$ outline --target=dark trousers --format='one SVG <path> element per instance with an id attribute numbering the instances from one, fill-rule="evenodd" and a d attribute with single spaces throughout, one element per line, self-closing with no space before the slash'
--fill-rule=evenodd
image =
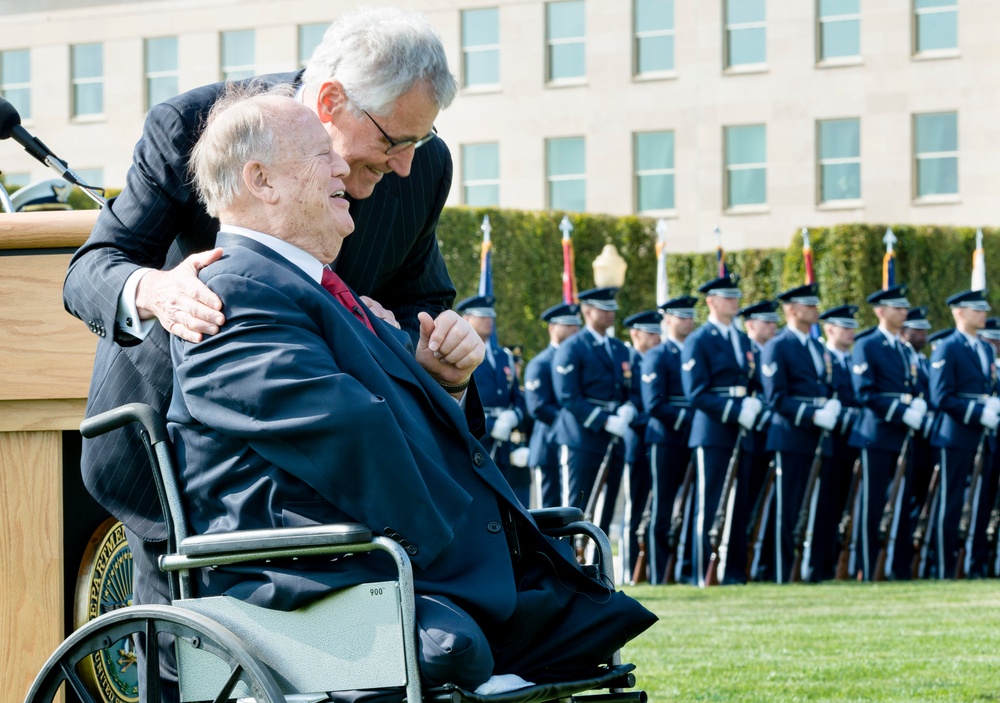
<path id="1" fill-rule="evenodd" d="M 625 464 L 622 490 L 625 498 L 624 502 L 621 549 L 623 569 L 623 581 L 627 583 L 632 581 L 640 551 L 638 532 L 642 523 L 652 484 L 649 457 L 642 444 L 641 451 L 637 451 L 634 461 Z M 648 564 L 650 521 L 646 528 L 645 544 Z"/>
<path id="2" fill-rule="evenodd" d="M 912 531 L 910 527 L 909 505 L 911 498 L 912 470 L 908 468 L 905 477 L 905 483 L 896 500 L 894 514 L 894 525 L 888 525 L 887 540 L 883 543 L 880 526 L 889 496 L 889 492 L 896 470 L 899 453 L 885 450 L 863 449 L 861 453 L 862 465 L 862 481 L 860 500 L 858 535 L 859 545 L 855 547 L 860 560 L 858 567 L 867 581 L 876 579 L 876 565 L 881 549 L 886 548 L 887 554 L 884 577 L 905 579 L 909 578 L 912 553 Z"/>
<path id="3" fill-rule="evenodd" d="M 712 551 L 710 534 L 721 499 L 728 501 L 725 510 L 729 515 L 728 496 L 721 495 L 732 451 L 724 447 L 700 447 L 695 450 L 697 454 L 697 474 L 695 502 L 694 538 L 695 572 L 699 585 L 704 585 L 705 577 Z M 747 456 L 742 455 L 734 477 L 736 483 L 727 536 L 725 522 L 718 525 L 720 542 L 725 549 L 725 568 L 719 571 L 720 582 L 724 584 L 745 583 L 747 547 L 746 530 L 749 510 L 747 488 L 749 473 L 749 462 Z"/>
<path id="4" fill-rule="evenodd" d="M 764 451 L 755 451 L 750 454 L 749 484 L 748 497 L 750 511 L 748 529 L 748 579 L 759 580 L 774 580 L 774 553 L 773 520 L 775 485 L 773 474 L 769 484 L 768 477 L 773 470 L 774 454 Z"/>
<path id="5" fill-rule="evenodd" d="M 562 454 L 562 479 L 565 505 L 586 509 L 590 497 L 593 491 L 600 467 L 608 453 L 601 454 L 573 448 L 565 447 Z M 603 500 L 595 499 L 595 513 L 590 519 L 606 533 L 608 533 L 624 470 L 624 448 L 623 443 L 620 439 L 610 444 L 609 468 L 605 485 Z"/>
<path id="6" fill-rule="evenodd" d="M 801 515 L 806 517 L 805 531 L 809 530 L 808 521 L 812 497 L 806 494 L 808 478 L 814 455 L 788 452 L 775 452 L 775 487 L 772 511 L 774 546 L 774 580 L 778 583 L 788 583 L 792 577 L 792 568 L 795 555 L 795 531 Z M 806 563 L 804 555 L 801 567 L 807 571 L 811 570 L 812 564 Z M 813 513 L 813 527 L 817 523 Z M 812 550 L 810 546 L 810 562 L 812 558 Z"/>
<path id="7" fill-rule="evenodd" d="M 935 575 L 941 579 L 954 578 L 957 570 L 957 558 L 960 547 L 965 547 L 965 560 L 962 571 L 971 576 L 982 575 L 988 559 L 988 546 L 984 535 L 991 508 L 992 460 L 987 449 L 980 481 L 975 485 L 970 484 L 977 447 L 941 448 L 940 467 L 940 491 L 936 513 L 932 518 L 931 544 L 935 558 L 932 564 Z M 960 543 L 959 526 L 965 501 L 970 503 L 972 510 L 968 533 L 964 542 Z"/>
<path id="8" fill-rule="evenodd" d="M 681 566 L 680 574 L 691 573 L 690 558 L 688 556 L 685 569 L 685 555 L 678 544 L 670 546 L 670 531 L 675 501 L 681 488 L 692 450 L 681 445 L 653 444 L 650 448 L 651 488 L 652 499 L 650 524 L 647 533 L 647 552 L 649 556 L 650 584 L 662 584 L 667 582 L 666 566 L 672 549 L 677 549 L 676 559 Z M 687 511 L 688 516 L 687 525 L 690 533 L 692 501 L 690 497 L 695 494 L 693 482 L 688 499 L 676 507 L 681 511 Z M 691 541 L 678 535 L 678 543 L 682 541 L 689 545 L 686 551 L 690 552 Z"/>
<path id="9" fill-rule="evenodd" d="M 559 456 L 560 448 L 558 444 L 546 444 L 543 463 L 539 466 L 532 468 L 535 475 L 539 503 L 542 508 L 558 507 L 562 505 Z"/>
<path id="10" fill-rule="evenodd" d="M 824 461 L 821 471 L 821 484 L 813 545 L 814 565 L 814 581 L 830 580 L 834 578 L 841 549 L 841 537 L 839 533 L 839 527 L 847 506 L 855 461 L 858 457 L 858 451 L 835 439 L 833 454 Z"/>

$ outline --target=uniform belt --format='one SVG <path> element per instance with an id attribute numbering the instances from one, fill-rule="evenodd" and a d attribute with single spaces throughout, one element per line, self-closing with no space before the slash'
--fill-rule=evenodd
<path id="1" fill-rule="evenodd" d="M 729 387 L 714 387 L 709 389 L 709 392 L 717 395 L 741 398 L 747 395 L 747 386 L 731 386 Z"/>
<path id="2" fill-rule="evenodd" d="M 812 397 L 790 396 L 792 400 L 821 406 L 825 404 L 828 399 L 824 397 Z"/>
<path id="3" fill-rule="evenodd" d="M 489 417 L 496 418 L 505 411 L 510 408 L 506 407 L 484 407 L 484 414 Z"/>
<path id="4" fill-rule="evenodd" d="M 613 401 L 600 400 L 589 398 L 585 398 L 586 401 L 599 407 L 607 411 L 612 412 L 616 411 L 619 405 L 620 404 Z"/>
<path id="5" fill-rule="evenodd" d="M 679 407 L 690 407 L 690 402 L 686 396 L 669 396 L 668 401 L 671 405 Z"/>
<path id="6" fill-rule="evenodd" d="M 885 392 L 877 394 L 882 397 L 899 399 L 903 402 L 908 404 L 912 402 L 914 398 L 913 394 L 906 393 L 902 393 Z"/>
<path id="7" fill-rule="evenodd" d="M 956 393 L 957 397 L 964 399 L 968 399 L 973 400 L 984 403 L 986 402 L 988 398 L 993 397 L 988 394 L 962 393 Z"/>

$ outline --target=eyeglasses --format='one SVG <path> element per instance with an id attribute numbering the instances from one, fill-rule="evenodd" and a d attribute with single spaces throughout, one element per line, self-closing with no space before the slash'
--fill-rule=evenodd
<path id="1" fill-rule="evenodd" d="M 437 133 L 436 127 L 432 125 L 432 132 L 418 139 L 407 139 L 398 141 L 389 136 L 385 131 L 366 110 L 362 111 L 371 121 L 390 145 L 385 151 L 385 155 L 392 155 L 400 153 L 412 146 L 415 150 L 432 139 Z"/>

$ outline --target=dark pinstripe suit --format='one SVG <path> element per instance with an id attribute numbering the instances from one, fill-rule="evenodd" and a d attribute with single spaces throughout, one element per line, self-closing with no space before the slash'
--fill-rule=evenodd
<path id="1" fill-rule="evenodd" d="M 168 335 L 157 325 L 143 343 L 114 331 L 118 297 L 128 276 L 139 267 L 172 268 L 188 255 L 214 247 L 218 223 L 205 212 L 189 186 L 187 159 L 200 131 L 201 122 L 223 88 L 221 83 L 197 88 L 151 109 L 122 193 L 101 212 L 92 235 L 72 259 L 64 286 L 65 307 L 100 336 L 88 402 L 88 416 L 131 401 L 146 402 L 165 412 L 172 391 Z M 435 313 L 450 307 L 456 295 L 437 245 L 436 225 L 451 185 L 452 160 L 442 140 L 434 139 L 415 152 L 410 177 L 386 174 L 370 197 L 350 204 L 357 229 L 346 241 L 336 263 L 338 273 L 357 292 L 371 296 L 394 312 L 405 328 L 415 329 L 416 311 L 423 309 Z M 157 540 L 165 538 L 159 505 L 147 468 L 148 463 L 132 430 L 127 428 L 84 443 L 82 466 L 85 484 L 100 504 L 142 539 Z M 263 76 L 267 83 L 298 82 L 300 72 Z"/>

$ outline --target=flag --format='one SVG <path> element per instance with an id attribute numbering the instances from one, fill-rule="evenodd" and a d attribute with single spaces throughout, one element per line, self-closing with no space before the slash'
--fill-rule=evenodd
<path id="1" fill-rule="evenodd" d="M 887 228 L 883 241 L 886 245 L 886 252 L 883 259 L 883 291 L 895 286 L 895 257 L 894 244 L 897 240 L 891 229 Z"/>
<path id="2" fill-rule="evenodd" d="M 973 257 L 971 284 L 971 290 L 982 290 L 986 288 L 986 283 L 985 260 L 983 244 L 983 234 L 981 229 L 978 228 L 976 236 L 976 248 Z"/>
<path id="3" fill-rule="evenodd" d="M 803 243 L 803 256 L 805 272 L 805 279 L 804 283 L 808 285 L 816 283 L 813 261 L 813 255 L 810 243 L 808 228 L 802 227 L 801 232 Z M 814 339 L 820 339 L 821 335 L 820 327 L 818 323 L 812 323 L 810 330 L 810 336 Z"/>
<path id="4" fill-rule="evenodd" d="M 491 227 L 488 216 L 484 216 L 482 224 L 480 228 L 483 233 L 483 237 L 481 249 L 481 265 L 478 295 L 494 295 L 493 286 L 491 255 L 492 242 L 491 241 Z"/>
<path id="5" fill-rule="evenodd" d="M 568 216 L 564 216 L 559 226 L 562 233 L 563 265 L 562 285 L 563 283 L 563 303 L 576 303 L 578 291 L 575 279 L 574 257 L 574 253 L 571 235 L 573 228 Z"/>
<path id="6" fill-rule="evenodd" d="M 725 262 L 725 257 L 721 242 L 721 232 L 720 228 L 717 224 L 714 229 L 714 233 L 716 240 L 716 249 L 718 269 L 718 277 L 722 278 L 729 275 L 729 270 Z"/>
<path id="7" fill-rule="evenodd" d="M 666 263 L 666 236 L 668 231 L 668 227 L 665 219 L 662 218 L 658 220 L 656 227 L 657 239 L 656 247 L 657 265 L 656 292 L 656 299 L 657 305 L 663 304 L 669 300 L 669 287 Z"/>

